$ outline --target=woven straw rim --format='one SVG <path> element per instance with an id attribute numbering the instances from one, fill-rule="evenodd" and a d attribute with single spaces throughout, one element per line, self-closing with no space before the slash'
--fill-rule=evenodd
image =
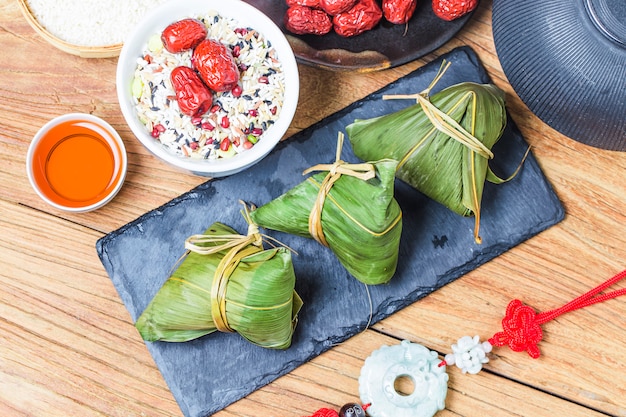
<path id="1" fill-rule="evenodd" d="M 87 46 L 71 44 L 55 36 L 45 29 L 32 13 L 28 5 L 26 0 L 19 0 L 19 4 L 22 12 L 28 22 L 32 28 L 48 42 L 57 48 L 65 52 L 85 58 L 99 58 L 116 57 L 120 54 L 123 44 L 121 43 L 103 46 Z"/>

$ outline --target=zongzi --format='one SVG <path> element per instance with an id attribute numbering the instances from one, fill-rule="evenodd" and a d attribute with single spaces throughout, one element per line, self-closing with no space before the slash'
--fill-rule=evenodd
<path id="1" fill-rule="evenodd" d="M 481 240 L 479 235 L 481 202 L 485 180 L 496 183 L 507 181 L 496 176 L 489 167 L 488 160 L 493 158 L 492 147 L 502 136 L 507 120 L 503 91 L 494 85 L 465 82 L 451 86 L 429 97 L 428 93 L 443 71 L 428 89 L 421 93 L 407 96 L 394 96 L 382 98 L 414 98 L 417 103 L 395 112 L 365 120 L 357 119 L 345 129 L 356 156 L 363 160 L 390 158 L 398 160 L 397 177 L 436 201 L 463 216 L 475 216 L 474 239 L 480 244 Z"/>
<path id="2" fill-rule="evenodd" d="M 394 179 L 397 162 L 390 159 L 361 164 L 349 164 L 340 159 L 343 135 L 339 134 L 337 156 L 334 164 L 323 164 L 307 169 L 304 173 L 319 171 L 274 200 L 250 212 L 253 222 L 262 227 L 314 239 L 325 246 L 329 247 L 349 273 L 363 283 L 374 285 L 388 282 L 396 271 L 402 224 L 402 212 L 394 197 Z"/>
<path id="3" fill-rule="evenodd" d="M 302 301 L 294 289 L 295 279 L 290 250 L 284 246 L 263 250 L 262 238 L 253 224 L 247 236 L 239 235 L 235 230 L 221 223 L 214 223 L 204 234 L 191 236 L 186 242 L 188 252 L 180 264 L 162 286 L 136 322 L 136 326 L 144 340 L 178 342 L 192 340 L 216 331 L 236 332 L 254 344 L 267 348 L 284 349 L 290 346 Z"/>

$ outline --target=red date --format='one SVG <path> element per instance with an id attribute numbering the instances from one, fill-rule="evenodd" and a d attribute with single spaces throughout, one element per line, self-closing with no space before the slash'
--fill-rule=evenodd
<path id="1" fill-rule="evenodd" d="M 212 94 L 195 72 L 190 67 L 181 66 L 175 68 L 171 73 L 171 81 L 174 88 L 178 105 L 182 113 L 192 117 L 196 117 L 200 116 L 206 112 L 211 108 L 213 99 Z"/>
<path id="2" fill-rule="evenodd" d="M 332 30 L 333 26 L 330 16 L 322 10 L 316 9 L 309 7 L 296 5 L 288 8 L 284 18 L 284 22 L 286 29 L 295 34 L 308 34 L 323 35 L 328 33 Z"/>
<path id="3" fill-rule="evenodd" d="M 198 44 L 195 48 L 192 57 L 192 63 L 194 67 L 198 72 L 201 78 L 211 90 L 218 92 L 230 91 L 238 84 L 240 73 L 237 65 L 230 49 L 220 42 L 210 39 L 205 39 Z"/>
<path id="4" fill-rule="evenodd" d="M 383 12 L 375 0 L 359 0 L 356 5 L 346 12 L 338 14 L 333 17 L 333 26 L 336 33 L 341 36 L 346 37 L 350 37 L 358 35 L 373 28 L 379 23 L 383 16 Z"/>
<path id="5" fill-rule="evenodd" d="M 341 13 L 346 12 L 358 3 L 358 0 L 319 0 L 319 7 L 326 12 L 332 16 Z"/>
<path id="6" fill-rule="evenodd" d="M 288 7 L 297 6 L 304 6 L 314 8 L 319 8 L 320 6 L 320 0 L 286 0 L 286 3 Z"/>
<path id="7" fill-rule="evenodd" d="M 389 22 L 396 24 L 404 24 L 408 22 L 413 15 L 417 5 L 417 0 L 383 0 L 382 4 L 382 8 L 384 16 Z"/>
<path id="8" fill-rule="evenodd" d="M 196 19 L 188 18 L 173 23 L 167 26 L 163 31 L 161 35 L 161 39 L 166 50 L 172 53 L 177 53 L 194 47 L 207 37 L 207 28 L 202 22 Z"/>

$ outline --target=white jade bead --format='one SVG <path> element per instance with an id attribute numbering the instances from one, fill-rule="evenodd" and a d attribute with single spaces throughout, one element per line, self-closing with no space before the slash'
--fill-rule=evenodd
<path id="1" fill-rule="evenodd" d="M 452 345 L 453 353 L 445 355 L 445 360 L 448 365 L 455 365 L 462 370 L 463 373 L 477 374 L 482 368 L 484 363 L 488 363 L 489 359 L 486 354 L 492 351 L 492 345 L 487 341 L 480 343 L 479 336 L 469 337 L 471 336 L 464 336 L 458 340 L 457 343 Z"/>

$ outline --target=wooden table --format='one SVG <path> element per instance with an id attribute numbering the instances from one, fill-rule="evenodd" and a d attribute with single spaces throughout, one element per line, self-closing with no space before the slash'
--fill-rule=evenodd
<path id="1" fill-rule="evenodd" d="M 14 1 L 1 0 L 0 9 L 0 207 L 0 416 L 178 416 L 182 415 L 96 254 L 95 240 L 203 182 L 204 178 L 181 174 L 152 157 L 135 139 L 121 116 L 115 92 L 116 59 L 82 59 L 54 49 L 30 28 Z M 459 45 L 469 45 L 476 51 L 496 84 L 506 91 L 510 114 L 521 130 L 566 209 L 566 220 L 502 255 L 218 413 L 219 416 L 273 416 L 292 417 L 310 415 L 323 406 L 338 409 L 347 402 L 358 401 L 358 377 L 365 358 L 381 346 L 408 339 L 445 354 L 461 335 L 479 335 L 486 339 L 498 331 L 508 301 L 517 297 L 542 312 L 562 305 L 624 269 L 626 261 L 626 154 L 590 148 L 559 134 L 532 115 L 508 85 L 496 55 L 491 32 L 491 1 L 484 1 L 468 25 L 447 45 L 418 61 L 377 73 L 334 73 L 301 65 L 301 100 L 289 134 L 293 134 Z M 626 296 L 564 315 L 545 325 L 540 359 L 498 347 L 483 372 L 470 377 L 451 366 L 447 408 L 439 416 L 626 416 Z M 129 174 L 121 193 L 105 208 L 86 214 L 67 214 L 46 206 L 31 189 L 24 169 L 27 146 L 38 128 L 52 117 L 70 112 L 89 112 L 108 120 L 123 137 L 129 156 Z"/>

